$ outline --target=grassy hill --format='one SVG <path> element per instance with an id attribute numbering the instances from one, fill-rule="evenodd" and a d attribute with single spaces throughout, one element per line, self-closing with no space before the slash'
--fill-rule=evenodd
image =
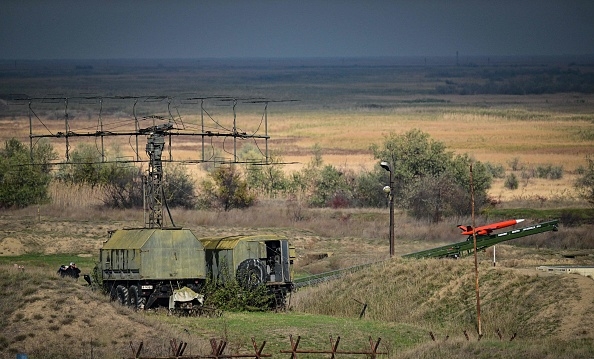
<path id="1" fill-rule="evenodd" d="M 214 216 L 193 212 L 176 212 L 182 225 L 205 235 L 262 231 L 279 232 L 291 237 L 298 250 L 297 271 L 303 275 L 379 260 L 384 261 L 336 280 L 297 291 L 290 297 L 290 310 L 283 313 L 224 313 L 220 318 L 167 316 L 167 312 L 135 312 L 113 303 L 83 282 L 60 278 L 56 273 L 58 265 L 75 259 L 86 274 L 92 267 L 106 230 L 119 226 L 122 218 L 134 219 L 129 211 L 113 212 L 108 216 L 78 214 L 94 220 L 82 220 L 75 215 L 48 217 L 48 209 L 3 212 L 0 218 L 3 229 L 0 242 L 5 252 L 11 242 L 21 252 L 0 256 L 1 311 L 0 358 L 12 358 L 19 352 L 28 353 L 30 358 L 62 358 L 73 353 L 80 358 L 129 358 L 143 341 L 143 356 L 169 356 L 171 338 L 189 343 L 185 354 L 210 354 L 209 339 L 227 340 L 229 352 L 253 353 L 251 337 L 260 345 L 266 340 L 265 352 L 280 358 L 282 350 L 291 350 L 289 336 L 302 338 L 300 349 L 329 350 L 329 338 L 341 337 L 340 350 L 368 350 L 370 337 L 374 341 L 381 337 L 380 351 L 388 352 L 387 358 L 494 358 L 593 357 L 594 287 L 591 278 L 579 276 L 557 276 L 535 271 L 536 266 L 546 264 L 592 265 L 593 250 L 582 248 L 580 256 L 565 257 L 563 249 L 554 249 L 545 245 L 557 239 L 566 244 L 575 243 L 571 237 L 588 238 L 588 224 L 575 228 L 561 227 L 559 232 L 537 235 L 544 238 L 532 245 L 525 245 L 522 239 L 497 246 L 497 267 L 492 267 L 492 251 L 479 253 L 482 337 L 478 342 L 473 260 L 402 260 L 398 255 L 458 240 L 456 232 L 446 233 L 451 223 L 440 224 L 432 228 L 404 217 L 397 217 L 397 257 L 387 261 L 386 233 L 370 231 L 370 227 L 386 227 L 381 213 L 355 211 L 345 220 L 344 211 L 319 211 L 313 220 L 285 227 L 276 207 L 267 212 L 262 207 Z M 267 220 L 277 220 L 280 227 L 271 227 Z M 367 304 L 364 316 L 360 319 L 363 303 Z M 255 227 L 241 226 L 247 220 Z"/>
<path id="2" fill-rule="evenodd" d="M 25 352 L 32 358 L 60 358 L 73 353 L 80 358 L 126 358 L 143 341 L 143 355 L 161 356 L 168 355 L 170 339 L 189 343 L 186 354 L 210 354 L 209 338 L 228 341 L 230 352 L 251 354 L 251 337 L 258 343 L 267 342 L 264 352 L 280 358 L 282 350 L 291 350 L 289 336 L 302 336 L 300 349 L 317 350 L 330 350 L 329 338 L 341 337 L 340 350 L 368 350 L 369 336 L 374 342 L 381 337 L 380 351 L 389 353 L 388 358 L 464 358 L 485 357 L 496 358 L 589 357 L 594 354 L 594 318 L 591 314 L 594 308 L 592 279 L 579 276 L 544 275 L 509 267 L 491 267 L 486 263 L 480 266 L 482 328 L 484 336 L 479 342 L 477 336 L 473 266 L 471 260 L 419 260 L 407 261 L 395 259 L 318 286 L 300 290 L 291 297 L 291 311 L 283 313 L 226 313 L 216 318 L 168 316 L 166 312 L 136 312 L 109 302 L 106 297 L 85 284 L 62 278 L 44 268 L 26 267 L 24 271 L 4 264 L 0 271 L 0 282 L 5 290 L 0 298 L 3 333 L 0 337 L 0 357 L 11 358 L 18 352 Z M 365 315 L 359 320 L 362 303 L 368 304 Z M 437 339 L 433 342 L 430 333 Z"/>

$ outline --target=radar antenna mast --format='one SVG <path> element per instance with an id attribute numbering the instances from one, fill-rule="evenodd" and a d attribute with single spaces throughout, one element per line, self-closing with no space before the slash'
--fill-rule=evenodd
<path id="1" fill-rule="evenodd" d="M 146 152 L 149 157 L 148 173 L 144 181 L 144 195 L 145 227 L 150 228 L 163 228 L 164 224 L 163 219 L 163 212 L 164 204 L 167 209 L 173 226 L 175 226 L 172 219 L 165 201 L 163 185 L 163 174 L 162 155 L 165 143 L 165 134 L 174 127 L 171 122 L 166 124 L 158 125 L 139 130 L 140 133 L 148 133 L 146 148 Z M 145 213 L 148 212 L 148 219 Z"/>

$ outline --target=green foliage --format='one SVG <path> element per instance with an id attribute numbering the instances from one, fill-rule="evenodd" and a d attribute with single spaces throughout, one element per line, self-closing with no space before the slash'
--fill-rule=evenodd
<path id="1" fill-rule="evenodd" d="M 220 266 L 220 272 L 218 278 L 209 278 L 204 288 L 205 301 L 205 305 L 228 311 L 263 311 L 267 310 L 272 302 L 273 297 L 269 292 L 265 284 L 261 284 L 254 286 L 242 286 L 231 273 L 227 264 L 223 262 Z"/>
<path id="2" fill-rule="evenodd" d="M 446 151 L 445 145 L 441 142 L 433 140 L 425 133 L 416 128 L 402 135 L 392 134 L 387 136 L 382 147 L 375 144 L 371 147 L 376 159 L 388 162 L 393 176 L 394 186 L 395 203 L 408 210 L 413 216 L 438 221 L 445 215 L 461 215 L 470 213 L 470 165 L 473 164 L 473 181 L 475 206 L 480 208 L 485 202 L 487 197 L 487 191 L 491 185 L 492 178 L 487 166 L 470 158 L 467 154 L 454 156 L 452 152 Z"/>
<path id="3" fill-rule="evenodd" d="M 296 172 L 292 174 L 289 184 L 289 191 L 292 193 L 303 193 L 308 197 L 315 189 L 314 183 L 315 184 L 319 177 L 323 162 L 321 148 L 317 144 L 312 148 L 313 155 L 310 161 L 300 172 Z"/>
<path id="4" fill-rule="evenodd" d="M 550 165 L 542 166 L 537 166 L 535 170 L 535 175 L 537 178 L 554 179 L 561 179 L 563 176 L 563 167 L 561 166 L 553 166 L 549 164 Z"/>
<path id="5" fill-rule="evenodd" d="M 188 209 L 192 209 L 196 207 L 195 185 L 185 166 L 178 164 L 169 164 L 164 167 L 164 185 L 163 187 L 165 199 L 169 207 L 180 207 Z"/>
<path id="6" fill-rule="evenodd" d="M 425 177 L 414 183 L 411 187 L 411 192 L 413 195 L 408 198 L 408 209 L 410 214 L 416 218 L 429 218 L 432 222 L 436 223 L 442 220 L 444 216 L 458 215 L 462 215 L 469 212 L 470 200 L 468 193 L 464 191 L 454 180 L 450 174 L 445 173 L 437 177 Z"/>
<path id="7" fill-rule="evenodd" d="M 104 196 L 103 201 L 106 206 L 114 208 L 137 208 L 142 207 L 144 197 L 143 193 L 142 172 L 139 168 L 116 163 L 110 163 L 102 165 L 106 182 L 103 186 L 104 190 Z"/>
<path id="8" fill-rule="evenodd" d="M 34 204 L 44 203 L 49 200 L 48 191 L 48 187 L 51 181 L 49 162 L 58 157 L 49 144 L 42 142 L 36 145 L 31 153 L 28 148 L 16 139 L 12 138 L 5 143 L 5 148 L 0 151 L 0 208 L 18 207 L 22 208 Z"/>
<path id="9" fill-rule="evenodd" d="M 142 169 L 123 163 L 109 161 L 93 146 L 82 144 L 71 153 L 70 163 L 60 166 L 56 178 L 62 182 L 82 185 L 101 186 L 104 190 L 103 202 L 106 206 L 114 208 L 127 208 L 142 207 L 144 198 L 143 189 L 143 176 Z M 163 188 L 166 204 L 171 207 L 195 208 L 195 185 L 184 166 L 170 164 L 164 167 Z"/>
<path id="10" fill-rule="evenodd" d="M 325 165 L 315 178 L 313 185 L 313 189 L 309 198 L 309 205 L 316 207 L 323 207 L 328 206 L 335 207 L 347 207 L 351 197 L 351 187 L 348 182 L 350 182 L 343 172 L 340 171 L 331 165 Z"/>
<path id="11" fill-rule="evenodd" d="M 594 159 L 590 157 L 586 157 L 587 165 L 583 170 L 583 174 L 577 179 L 575 183 L 575 187 L 578 191 L 581 197 L 588 201 L 592 205 L 594 205 Z"/>
<path id="12" fill-rule="evenodd" d="M 510 173 L 506 178 L 506 179 L 504 183 L 505 188 L 507 188 L 511 190 L 514 190 L 518 188 L 519 186 L 519 181 L 517 177 L 514 173 Z"/>
<path id="13" fill-rule="evenodd" d="M 220 208 L 226 211 L 236 208 L 240 209 L 249 207 L 255 203 L 256 196 L 250 192 L 246 181 L 241 178 L 241 174 L 234 165 L 230 167 L 219 167 L 209 174 L 209 178 L 201 182 L 201 188 L 198 195 L 197 204 L 200 208 Z"/>
<path id="14" fill-rule="evenodd" d="M 445 171 L 452 157 L 452 152 L 446 152 L 446 147 L 442 142 L 436 141 L 430 138 L 429 134 L 423 132 L 418 129 L 413 129 L 401 135 L 394 133 L 390 133 L 385 139 L 382 148 L 375 144 L 370 147 L 375 158 L 380 161 L 386 161 L 391 168 L 394 184 L 394 195 L 398 198 L 402 198 L 406 197 L 407 188 L 412 185 L 415 181 L 428 176 L 436 176 Z"/>
<path id="15" fill-rule="evenodd" d="M 270 159 L 271 165 L 250 164 L 246 165 L 247 182 L 250 189 L 263 193 L 272 198 L 276 197 L 278 194 L 287 190 L 289 186 L 289 181 L 286 177 L 284 172 L 278 163 L 282 162 L 282 158 L 271 154 Z"/>
<path id="16" fill-rule="evenodd" d="M 504 178 L 505 176 L 505 170 L 503 166 L 501 165 L 495 165 L 488 162 L 485 163 L 486 168 L 490 174 L 493 178 Z"/>
<path id="17" fill-rule="evenodd" d="M 388 202 L 388 199 L 386 195 L 382 190 L 383 187 L 389 184 L 389 180 L 386 171 L 377 164 L 376 165 L 373 170 L 368 172 L 362 171 L 355 179 L 355 187 L 353 195 L 353 205 L 360 207 L 385 207 Z"/>
<path id="18" fill-rule="evenodd" d="M 265 284 L 261 284 L 255 287 L 247 288 L 240 286 L 236 279 L 230 279 L 221 284 L 214 285 L 207 285 L 205 289 L 205 305 L 228 311 L 264 311 L 269 309 L 272 298 Z"/>
<path id="19" fill-rule="evenodd" d="M 87 184 L 93 187 L 98 185 L 103 184 L 107 181 L 106 174 L 104 170 L 102 154 L 98 150 L 97 148 L 87 144 L 82 143 L 70 153 L 70 163 L 61 165 L 55 177 L 62 182 L 77 184 Z"/>
<path id="20" fill-rule="evenodd" d="M 60 181 L 71 184 L 83 185 L 100 186 L 103 188 L 103 202 L 105 206 L 113 208 L 125 208 L 142 207 L 143 201 L 143 196 L 142 173 L 140 169 L 125 163 L 111 162 L 104 162 L 109 159 L 105 157 L 94 147 L 83 143 L 71 152 L 70 159 L 70 163 L 61 165 L 55 177 Z"/>

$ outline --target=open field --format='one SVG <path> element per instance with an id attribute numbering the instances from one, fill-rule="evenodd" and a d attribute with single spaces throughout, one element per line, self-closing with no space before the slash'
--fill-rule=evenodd
<path id="1" fill-rule="evenodd" d="M 286 171 L 296 171 L 311 159 L 313 145 L 320 146 L 325 164 L 357 170 L 375 165 L 369 146 L 381 143 L 390 132 L 401 133 L 416 128 L 445 143 L 448 149 L 457 153 L 467 153 L 478 160 L 504 166 L 509 171 L 509 163 L 516 159 L 525 169 L 543 165 L 563 166 L 564 178 L 554 181 L 526 181 L 521 191 L 507 191 L 497 182 L 491 192 L 494 197 L 508 199 L 533 195 L 549 197 L 570 195 L 575 170 L 585 164 L 585 157 L 594 154 L 594 95 L 585 93 L 501 94 L 443 94 L 443 85 L 498 83 L 524 76 L 525 81 L 542 78 L 543 74 L 578 71 L 589 76 L 594 68 L 588 64 L 564 64 L 558 59 L 546 59 L 491 62 L 482 66 L 453 67 L 444 60 L 414 63 L 395 59 L 324 60 L 247 61 L 170 61 L 133 63 L 122 61 L 99 61 L 83 64 L 68 62 L 29 62 L 0 64 L 3 80 L 0 88 L 0 140 L 15 136 L 25 143 L 29 142 L 29 103 L 14 98 L 35 98 L 31 102 L 33 135 L 46 135 L 65 131 L 64 116 L 68 114 L 70 132 L 98 132 L 100 122 L 105 123 L 105 131 L 134 130 L 133 118 L 141 119 L 140 128 L 150 126 L 156 116 L 193 131 L 201 130 L 199 100 L 181 100 L 192 97 L 206 97 L 206 131 L 215 128 L 232 128 L 234 118 L 243 132 L 263 134 L 264 104 L 249 102 L 262 97 L 272 101 L 267 107 L 269 150 L 287 163 Z M 199 137 L 179 137 L 173 139 L 172 150 L 174 160 L 210 160 L 214 155 L 232 159 L 233 144 L 208 140 L 204 154 Z M 131 137 L 107 138 L 103 145 L 108 155 L 131 159 L 138 155 L 144 160 L 144 140 L 141 135 L 138 149 Z M 63 160 L 66 156 L 65 141 L 63 137 L 51 141 Z M 82 141 L 100 148 L 99 139 L 91 138 L 71 138 L 71 149 Z M 211 98 L 221 95 L 239 99 L 234 114 L 232 102 Z M 238 141 L 238 152 L 244 144 L 255 145 L 252 141 Z M 190 169 L 199 176 L 203 171 L 195 165 Z M 124 99 L 117 96 L 139 96 L 140 100 Z M 263 142 L 256 145 L 264 152 Z M 67 103 L 59 97 L 71 97 Z"/>
<path id="2" fill-rule="evenodd" d="M 0 297 L 0 358 L 13 358 L 17 352 L 28 352 L 31 358 L 60 358 L 67 354 L 82 358 L 121 358 L 132 354 L 130 343 L 145 342 L 145 355 L 166 356 L 170 337 L 189 342 L 189 354 L 210 353 L 209 338 L 230 340 L 230 351 L 244 353 L 251 350 L 250 338 L 268 342 L 265 352 L 281 358 L 280 350 L 289 349 L 288 335 L 303 336 L 303 348 L 327 349 L 329 336 L 341 336 L 343 349 L 365 349 L 368 337 L 382 338 L 381 350 L 389 351 L 387 358 L 537 358 L 550 357 L 589 358 L 594 356 L 593 278 L 542 274 L 534 269 L 540 265 L 594 265 L 594 237 L 591 219 L 578 226 L 563 225 L 558 230 L 497 245 L 497 267 L 492 265 L 493 250 L 479 253 L 484 338 L 477 342 L 473 266 L 472 259 L 402 261 L 401 255 L 462 240 L 456 224 L 471 222 L 471 218 L 448 218 L 434 225 L 396 213 L 396 258 L 388 261 L 388 209 L 299 209 L 287 199 L 264 200 L 244 211 L 216 212 L 173 209 L 176 224 L 204 236 L 269 232 L 286 235 L 297 248 L 296 275 L 302 276 L 378 261 L 384 262 L 335 281 L 293 293 L 290 311 L 283 313 L 225 313 L 221 318 L 179 318 L 160 313 L 134 312 L 115 304 L 83 283 L 61 279 L 55 274 L 59 264 L 75 261 L 85 274 L 91 271 L 108 230 L 144 225 L 141 210 L 104 210 L 97 188 L 52 186 L 52 203 L 23 209 L 0 211 L 0 281 L 2 288 L 12 288 Z M 564 208 L 578 208 L 592 219 L 591 210 L 574 196 L 572 184 L 587 155 L 594 155 L 594 97 L 593 93 L 523 94 L 479 94 L 441 93 L 442 86 L 499 83 L 518 72 L 527 79 L 537 76 L 553 79 L 556 73 L 593 73 L 592 65 L 555 62 L 490 63 L 457 67 L 441 62 L 392 63 L 387 59 L 361 62 L 339 60 L 172 61 L 132 63 L 124 61 L 0 63 L 0 140 L 16 137 L 29 144 L 29 104 L 8 94 L 28 94 L 32 99 L 34 134 L 55 134 L 65 130 L 66 111 L 71 132 L 97 131 L 102 121 L 109 130 L 122 130 L 119 125 L 133 126 L 134 115 L 149 127 L 156 115 L 195 130 L 200 129 L 200 104 L 179 102 L 181 97 L 222 95 L 243 99 L 261 97 L 292 102 L 270 102 L 268 109 L 269 149 L 286 161 L 285 171 L 296 171 L 311 159 L 313 145 L 321 146 L 324 163 L 355 170 L 375 165 L 369 146 L 381 143 L 384 135 L 417 128 L 444 142 L 449 150 L 505 167 L 506 173 L 512 173 L 511 161 L 517 162 L 516 175 L 539 165 L 563 166 L 563 178 L 556 180 L 521 178 L 519 190 L 505 190 L 502 179 L 496 179 L 489 194 L 499 200 L 497 216 L 488 211 L 477 217 L 477 225 L 493 221 L 515 209 L 525 213 L 528 225 L 562 213 Z M 143 135 L 136 150 L 134 136 L 105 139 L 107 155 L 145 159 Z M 237 101 L 237 116 L 241 129 L 251 134 L 262 129 L 263 105 Z M 209 99 L 207 117 L 222 128 L 231 128 L 234 117 L 231 102 Z M 201 159 L 201 142 L 174 138 L 172 149 L 174 160 Z M 172 97 L 134 103 L 134 99 L 115 99 L 119 95 Z M 64 137 L 51 140 L 62 159 L 66 151 Z M 231 156 L 231 143 L 211 142 L 225 156 Z M 83 142 L 101 149 L 100 141 L 72 138 L 71 147 Z M 192 173 L 199 177 L 205 173 L 199 164 L 189 164 Z M 359 321 L 361 306 L 358 301 L 369 304 L 366 316 Z M 71 97 L 69 103 L 40 97 Z M 504 80 L 490 80 L 484 76 L 495 73 Z M 295 210 L 302 210 L 303 219 L 295 220 Z M 466 342 L 462 330 L 468 331 L 472 339 Z M 433 331 L 438 340 L 434 343 L 428 334 Z M 90 93 L 92 100 L 80 99 Z"/>

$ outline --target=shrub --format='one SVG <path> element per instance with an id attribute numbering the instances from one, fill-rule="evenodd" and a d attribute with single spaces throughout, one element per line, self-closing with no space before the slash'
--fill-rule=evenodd
<path id="1" fill-rule="evenodd" d="M 517 176 L 513 173 L 512 173 L 507 176 L 505 181 L 504 184 L 505 188 L 507 188 L 511 190 L 514 190 L 518 188 L 519 186 L 519 182 Z"/>
<path id="2" fill-rule="evenodd" d="M 237 279 L 232 275 L 226 262 L 223 259 L 220 264 L 220 274 L 218 278 L 209 278 L 204 288 L 205 298 L 205 305 L 215 307 L 222 310 L 235 311 L 263 311 L 269 309 L 273 302 L 274 297 L 270 294 L 266 285 L 262 283 L 257 285 L 242 286 Z"/>
<path id="3" fill-rule="evenodd" d="M 235 208 L 240 209 L 252 206 L 256 200 L 256 196 L 248 190 L 247 182 L 241 178 L 241 174 L 234 165 L 229 167 L 219 167 L 209 174 L 209 178 L 203 181 L 198 196 L 197 203 L 199 208 L 222 208 L 225 212 Z"/>
<path id="4" fill-rule="evenodd" d="M 192 209 L 196 207 L 195 184 L 187 171 L 185 166 L 177 164 L 170 164 L 164 168 L 164 187 L 163 189 L 167 204 L 170 207 L 180 207 L 188 209 Z"/>
<path id="5" fill-rule="evenodd" d="M 517 171 L 523 168 L 521 166 L 520 159 L 517 157 L 512 158 L 508 163 L 512 171 Z"/>
<path id="6" fill-rule="evenodd" d="M 563 167 L 561 166 L 552 166 L 549 174 L 549 178 L 554 180 L 561 179 L 563 176 Z"/>
<path id="7" fill-rule="evenodd" d="M 504 178 L 505 176 L 505 170 L 503 166 L 501 165 L 495 165 L 488 162 L 485 165 L 487 170 L 491 175 L 494 178 Z"/>
<path id="8" fill-rule="evenodd" d="M 467 154 L 454 156 L 452 152 L 446 150 L 445 144 L 431 139 L 429 135 L 415 128 L 403 135 L 392 134 L 387 137 L 382 148 L 374 144 L 371 148 L 376 159 L 387 161 L 393 176 L 394 184 L 394 197 L 404 199 L 396 203 L 408 204 L 407 208 L 416 216 L 422 216 L 437 222 L 445 213 L 452 212 L 459 215 L 470 213 L 468 193 L 470 188 L 470 165 L 473 164 L 473 182 L 476 206 L 479 207 L 486 203 L 486 192 L 491 186 L 492 177 L 488 170 L 486 165 L 472 159 Z M 445 204 L 447 200 L 452 204 Z"/>
<path id="9" fill-rule="evenodd" d="M 49 168 L 49 162 L 57 157 L 53 149 L 49 144 L 42 142 L 35 147 L 32 152 L 24 145 L 16 139 L 13 138 L 5 142 L 5 148 L 0 151 L 0 208 L 17 207 L 25 207 L 33 204 L 44 203 L 49 200 L 48 189 L 51 179 Z"/>
<path id="10" fill-rule="evenodd" d="M 107 181 L 104 185 L 104 196 L 103 201 L 106 206 L 114 208 L 137 208 L 142 207 L 144 198 L 143 189 L 142 176 L 141 169 L 136 167 L 119 165 L 116 163 L 110 163 L 105 168 Z"/>
<path id="11" fill-rule="evenodd" d="M 586 157 L 587 165 L 584 169 L 584 173 L 577 179 L 574 185 L 578 192 L 580 196 L 586 200 L 592 205 L 594 205 L 594 160 L 590 157 Z"/>

